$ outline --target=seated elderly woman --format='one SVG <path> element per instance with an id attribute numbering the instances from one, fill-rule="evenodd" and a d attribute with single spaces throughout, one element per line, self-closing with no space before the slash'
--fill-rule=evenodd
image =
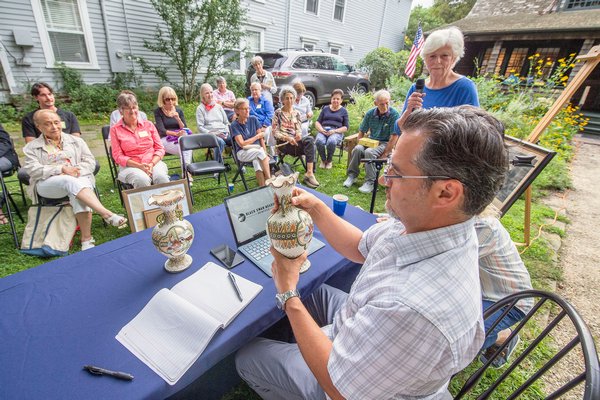
<path id="1" fill-rule="evenodd" d="M 93 190 L 95 182 L 93 173 L 95 168 L 95 159 L 84 140 L 79 137 L 63 133 L 61 127 L 62 120 L 54 110 L 39 110 L 34 115 L 35 126 L 43 133 L 24 147 L 25 160 L 24 169 L 30 177 L 28 194 L 35 202 L 38 195 L 48 198 L 59 199 L 68 196 L 81 232 L 82 251 L 94 247 L 94 240 L 91 235 L 92 210 L 101 215 L 104 220 L 110 225 L 121 228 L 125 227 L 127 220 L 122 216 L 116 214 L 105 208 L 96 196 Z"/>
<path id="2" fill-rule="evenodd" d="M 272 155 L 274 155 L 274 151 L 275 141 L 271 133 L 272 129 L 271 125 L 274 112 L 272 100 L 267 99 L 261 92 L 261 87 L 259 83 L 255 82 L 250 85 L 251 94 L 248 98 L 250 109 L 250 115 L 257 118 L 261 126 L 265 128 L 265 143 L 269 148 Z"/>
<path id="3" fill-rule="evenodd" d="M 168 86 L 163 86 L 159 91 L 157 101 L 158 108 L 154 109 L 155 125 L 166 153 L 180 155 L 180 148 L 178 144 L 178 138 L 191 133 L 187 126 L 183 110 L 178 107 L 178 98 L 175 90 Z M 192 158 L 192 151 L 184 151 L 183 158 L 182 170 L 185 170 L 185 166 L 191 162 Z"/>
<path id="4" fill-rule="evenodd" d="M 222 155 L 226 142 L 229 142 L 229 120 L 222 106 L 214 101 L 213 89 L 210 84 L 206 83 L 201 85 L 200 92 L 201 102 L 197 108 L 196 115 L 198 130 L 200 134 L 211 134 L 216 136 L 219 150 L 215 157 L 216 161 L 222 162 Z"/>
<path id="5" fill-rule="evenodd" d="M 280 153 L 298 156 L 304 155 L 306 159 L 306 173 L 303 179 L 303 183 L 307 186 L 314 188 L 318 187 L 319 183 L 314 176 L 313 168 L 315 159 L 315 147 L 314 138 L 309 135 L 302 138 L 300 113 L 293 107 L 297 95 L 295 90 L 291 87 L 284 87 L 280 93 L 280 99 L 283 105 L 280 109 L 276 110 L 272 122 L 272 131 L 273 135 L 280 144 L 278 145 Z"/>
<path id="6" fill-rule="evenodd" d="M 261 126 L 257 118 L 249 115 L 249 104 L 247 99 L 242 98 L 238 98 L 234 105 L 236 117 L 231 126 L 232 141 L 234 141 L 234 150 L 239 161 L 246 162 L 252 162 L 255 170 L 256 178 L 259 186 L 265 186 L 265 181 L 270 178 L 269 156 L 267 155 L 264 138 L 265 136 L 265 128 Z"/>
<path id="7" fill-rule="evenodd" d="M 168 168 L 166 164 L 161 161 L 165 151 L 156 128 L 151 122 L 139 120 L 138 115 L 139 111 L 136 97 L 132 94 L 120 94 L 117 100 L 118 107 L 123 116 L 122 120 L 111 128 L 110 135 L 112 146 L 112 155 L 114 160 L 120 167 L 118 178 L 121 182 L 129 184 L 136 188 L 169 182 Z"/>

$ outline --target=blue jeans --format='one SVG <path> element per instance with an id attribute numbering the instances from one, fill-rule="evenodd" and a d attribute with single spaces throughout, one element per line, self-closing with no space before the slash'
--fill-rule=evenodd
<path id="1" fill-rule="evenodd" d="M 336 148 L 339 143 L 343 140 L 343 134 L 337 133 L 331 134 L 330 136 L 326 136 L 321 133 L 318 133 L 315 139 L 315 142 L 319 156 L 323 162 L 331 162 Z"/>
<path id="2" fill-rule="evenodd" d="M 215 161 L 217 161 L 221 163 L 223 162 L 222 154 L 224 150 L 225 146 L 225 140 L 217 136 L 216 137 L 217 141 L 219 150 L 215 156 Z"/>
<path id="3" fill-rule="evenodd" d="M 486 338 L 482 348 L 486 349 L 492 346 L 496 342 L 499 332 L 514 325 L 520 321 L 525 317 L 525 314 L 517 308 L 513 308 Z M 487 335 L 490 328 L 502 314 L 506 308 L 503 308 L 484 321 L 484 325 L 486 334 Z M 488 300 L 482 300 L 484 312 L 493 305 L 496 303 Z"/>

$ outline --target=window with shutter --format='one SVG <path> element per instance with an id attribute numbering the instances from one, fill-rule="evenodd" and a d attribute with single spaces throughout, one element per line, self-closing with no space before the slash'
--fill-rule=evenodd
<path id="1" fill-rule="evenodd" d="M 97 67 L 97 62 L 95 54 L 87 7 L 85 0 L 32 0 L 33 9 L 49 68 L 58 63 L 63 63 L 68 66 L 75 67 Z"/>

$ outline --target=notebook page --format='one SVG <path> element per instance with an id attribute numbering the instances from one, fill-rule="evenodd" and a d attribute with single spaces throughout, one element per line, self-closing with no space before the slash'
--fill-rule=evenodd
<path id="1" fill-rule="evenodd" d="M 162 289 L 152 298 L 136 317 L 121 329 L 115 338 L 168 383 L 173 386 L 193 364 L 204 350 L 221 324 L 209 315 L 200 310 L 167 289 Z"/>
<path id="2" fill-rule="evenodd" d="M 237 295 L 228 276 L 229 271 L 221 267 L 214 263 L 209 262 L 196 272 L 173 287 L 172 291 L 212 316 L 217 320 L 225 327 L 251 302 L 262 289 L 263 287 L 236 274 L 234 274 L 237 284 L 242 294 L 243 302 L 239 300 Z"/>

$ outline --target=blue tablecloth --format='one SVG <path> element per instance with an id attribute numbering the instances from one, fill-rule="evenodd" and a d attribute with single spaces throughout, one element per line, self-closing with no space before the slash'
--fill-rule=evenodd
<path id="1" fill-rule="evenodd" d="M 193 224 L 196 236 L 189 253 L 193 258 L 193 266 L 181 274 L 169 274 L 163 268 L 165 258 L 156 251 L 151 242 L 151 230 L 142 231 L 7 277 L 0 280 L 0 399 L 164 398 L 186 387 L 214 365 L 281 318 L 284 314 L 276 309 L 274 299 L 276 291 L 272 280 L 247 260 L 234 269 L 236 273 L 262 285 L 262 293 L 224 330 L 220 330 L 200 357 L 176 385 L 170 386 L 118 342 L 115 337 L 119 330 L 135 316 L 158 290 L 171 287 L 196 271 L 208 261 L 218 262 L 208 253 L 210 248 L 223 243 L 236 248 L 224 207 L 220 205 L 186 217 Z M 305 296 L 341 269 L 357 267 L 327 245 L 309 257 L 313 265 L 300 279 L 299 289 Z M 133 374 L 136 378 L 130 382 L 107 377 L 92 376 L 81 368 L 89 364 Z M 344 217 L 363 230 L 375 222 L 372 215 L 349 206 Z M 325 201 L 331 204 L 331 198 L 318 194 Z M 325 241 L 317 229 L 314 236 Z"/>

